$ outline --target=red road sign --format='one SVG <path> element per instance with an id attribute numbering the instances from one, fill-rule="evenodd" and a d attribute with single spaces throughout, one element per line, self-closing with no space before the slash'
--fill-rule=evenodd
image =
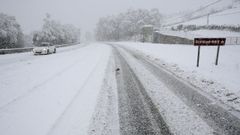
<path id="1" fill-rule="evenodd" d="M 194 38 L 194 46 L 221 46 L 225 45 L 226 39 L 227 38 Z"/>

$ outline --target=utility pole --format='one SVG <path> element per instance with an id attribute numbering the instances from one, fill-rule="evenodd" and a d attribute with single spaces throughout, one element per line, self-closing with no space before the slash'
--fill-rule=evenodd
<path id="1" fill-rule="evenodd" d="M 207 17 L 207 25 L 209 25 L 209 18 L 210 14 L 208 14 Z"/>

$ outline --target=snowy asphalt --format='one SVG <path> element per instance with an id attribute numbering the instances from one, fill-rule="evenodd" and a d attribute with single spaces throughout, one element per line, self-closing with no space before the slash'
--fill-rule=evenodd
<path id="1" fill-rule="evenodd" d="M 239 112 L 235 112 L 207 95 L 201 92 L 201 90 L 178 78 L 172 73 L 140 53 L 130 49 L 117 45 L 94 44 L 87 46 L 79 46 L 62 49 L 59 50 L 57 54 L 44 56 L 33 56 L 28 53 L 7 55 L 0 58 L 1 72 L 2 73 L 0 85 L 2 95 L 0 95 L 0 134 L 9 135 L 13 135 L 17 134 L 24 135 L 41 135 L 45 134 L 54 135 L 69 135 L 86 134 L 97 135 L 101 134 L 106 135 L 168 135 L 172 134 L 183 135 L 218 135 L 222 134 L 231 135 L 240 135 L 240 127 Z"/>
<path id="2" fill-rule="evenodd" d="M 141 63 L 154 75 L 169 88 L 169 90 L 173 91 L 176 95 L 182 99 L 182 101 L 195 111 L 203 120 L 215 130 L 213 134 L 220 134 L 239 135 L 240 133 L 240 120 L 236 115 L 235 117 L 234 113 L 238 115 L 239 115 L 239 112 L 231 112 L 227 109 L 220 103 L 215 103 L 218 101 L 214 101 L 206 95 L 203 94 L 193 86 L 181 80 L 176 77 L 170 72 L 165 69 L 160 65 L 155 64 L 154 62 L 132 50 L 123 47 L 119 47 L 124 50 L 134 57 L 135 59 Z"/>
<path id="3" fill-rule="evenodd" d="M 162 134 L 167 135 L 171 134 L 167 126 L 155 105 L 154 104 L 151 99 L 148 95 L 144 88 L 127 63 L 117 50 L 115 49 L 116 70 L 116 75 L 118 87 L 118 93 L 120 125 L 120 131 L 122 135 L 146 135 Z"/>

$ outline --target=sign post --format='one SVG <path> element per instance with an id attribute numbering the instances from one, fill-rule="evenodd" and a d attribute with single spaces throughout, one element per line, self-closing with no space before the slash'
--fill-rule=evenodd
<path id="1" fill-rule="evenodd" d="M 215 65 L 218 65 L 218 60 L 219 56 L 220 46 L 219 47 L 218 45 L 216 58 Z"/>
<path id="2" fill-rule="evenodd" d="M 199 44 L 198 49 L 197 62 L 197 67 L 199 67 L 200 55 L 200 46 Z"/>
<path id="3" fill-rule="evenodd" d="M 198 50 L 197 63 L 197 67 L 199 67 L 200 55 L 200 46 L 218 46 L 217 50 L 217 54 L 216 58 L 215 65 L 218 65 L 218 61 L 219 57 L 220 46 L 221 46 L 225 45 L 226 39 L 227 38 L 194 38 L 194 46 L 198 46 Z"/>

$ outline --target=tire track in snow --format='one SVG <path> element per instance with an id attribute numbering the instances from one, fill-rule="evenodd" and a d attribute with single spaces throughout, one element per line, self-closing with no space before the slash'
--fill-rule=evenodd
<path id="1" fill-rule="evenodd" d="M 155 134 L 159 134 L 168 135 L 172 134 L 169 129 L 167 124 L 165 122 L 161 115 L 141 83 L 138 79 L 137 77 L 129 66 L 126 61 L 117 50 L 115 47 L 115 60 L 119 69 L 118 70 L 116 74 L 117 82 L 118 93 L 119 105 L 120 130 L 120 133 L 124 135 L 138 135 Z"/>
<path id="2" fill-rule="evenodd" d="M 169 71 L 165 69 L 160 65 L 155 64 L 154 62 L 135 52 L 124 47 L 120 47 L 123 49 L 133 56 L 134 57 L 139 61 L 145 65 L 145 67 L 160 80 L 165 83 L 168 88 L 174 92 L 177 96 L 182 97 L 182 101 L 190 107 L 203 119 L 218 132 L 220 133 L 232 135 L 239 135 L 240 133 L 240 119 L 236 116 L 240 114 L 235 115 L 228 111 L 223 105 L 216 103 L 203 94 L 199 92 L 201 90 L 196 90 L 196 88 L 174 76 L 174 74 Z"/>
<path id="3" fill-rule="evenodd" d="M 105 76 L 103 84 L 100 92 L 98 98 L 98 102 L 95 108 L 94 115 L 93 115 L 88 133 L 90 135 L 118 135 L 120 134 L 119 129 L 119 120 L 118 107 L 117 90 L 115 72 L 115 64 L 114 59 L 112 54 L 110 57 L 110 61 L 108 62 L 108 66 L 105 72 Z"/>
<path id="4" fill-rule="evenodd" d="M 0 110 L 2 110 L 8 106 L 18 101 L 34 92 L 40 90 L 39 88 L 45 84 L 49 83 L 53 80 L 59 76 L 63 74 L 67 71 L 72 68 L 76 65 L 77 65 L 78 62 L 85 59 L 87 57 L 86 55 L 84 56 L 79 59 L 78 59 L 68 66 L 56 73 L 50 77 L 46 79 L 38 84 L 34 86 L 25 92 L 21 95 L 14 98 L 10 100 L 6 103 L 0 106 Z"/>
<path id="5" fill-rule="evenodd" d="M 80 89 L 79 87 L 79 89 L 70 102 L 59 116 L 51 127 L 48 131 L 49 132 L 45 135 L 49 135 L 53 134 L 53 133 L 55 129 L 58 125 L 60 122 L 64 117 L 70 108 L 73 106 L 74 102 L 75 102 L 82 91 L 83 88 L 85 87 L 89 80 L 91 78 L 95 71 L 98 67 L 101 62 L 102 62 L 103 57 L 102 55 L 98 62 L 91 71 L 81 87 Z"/>

